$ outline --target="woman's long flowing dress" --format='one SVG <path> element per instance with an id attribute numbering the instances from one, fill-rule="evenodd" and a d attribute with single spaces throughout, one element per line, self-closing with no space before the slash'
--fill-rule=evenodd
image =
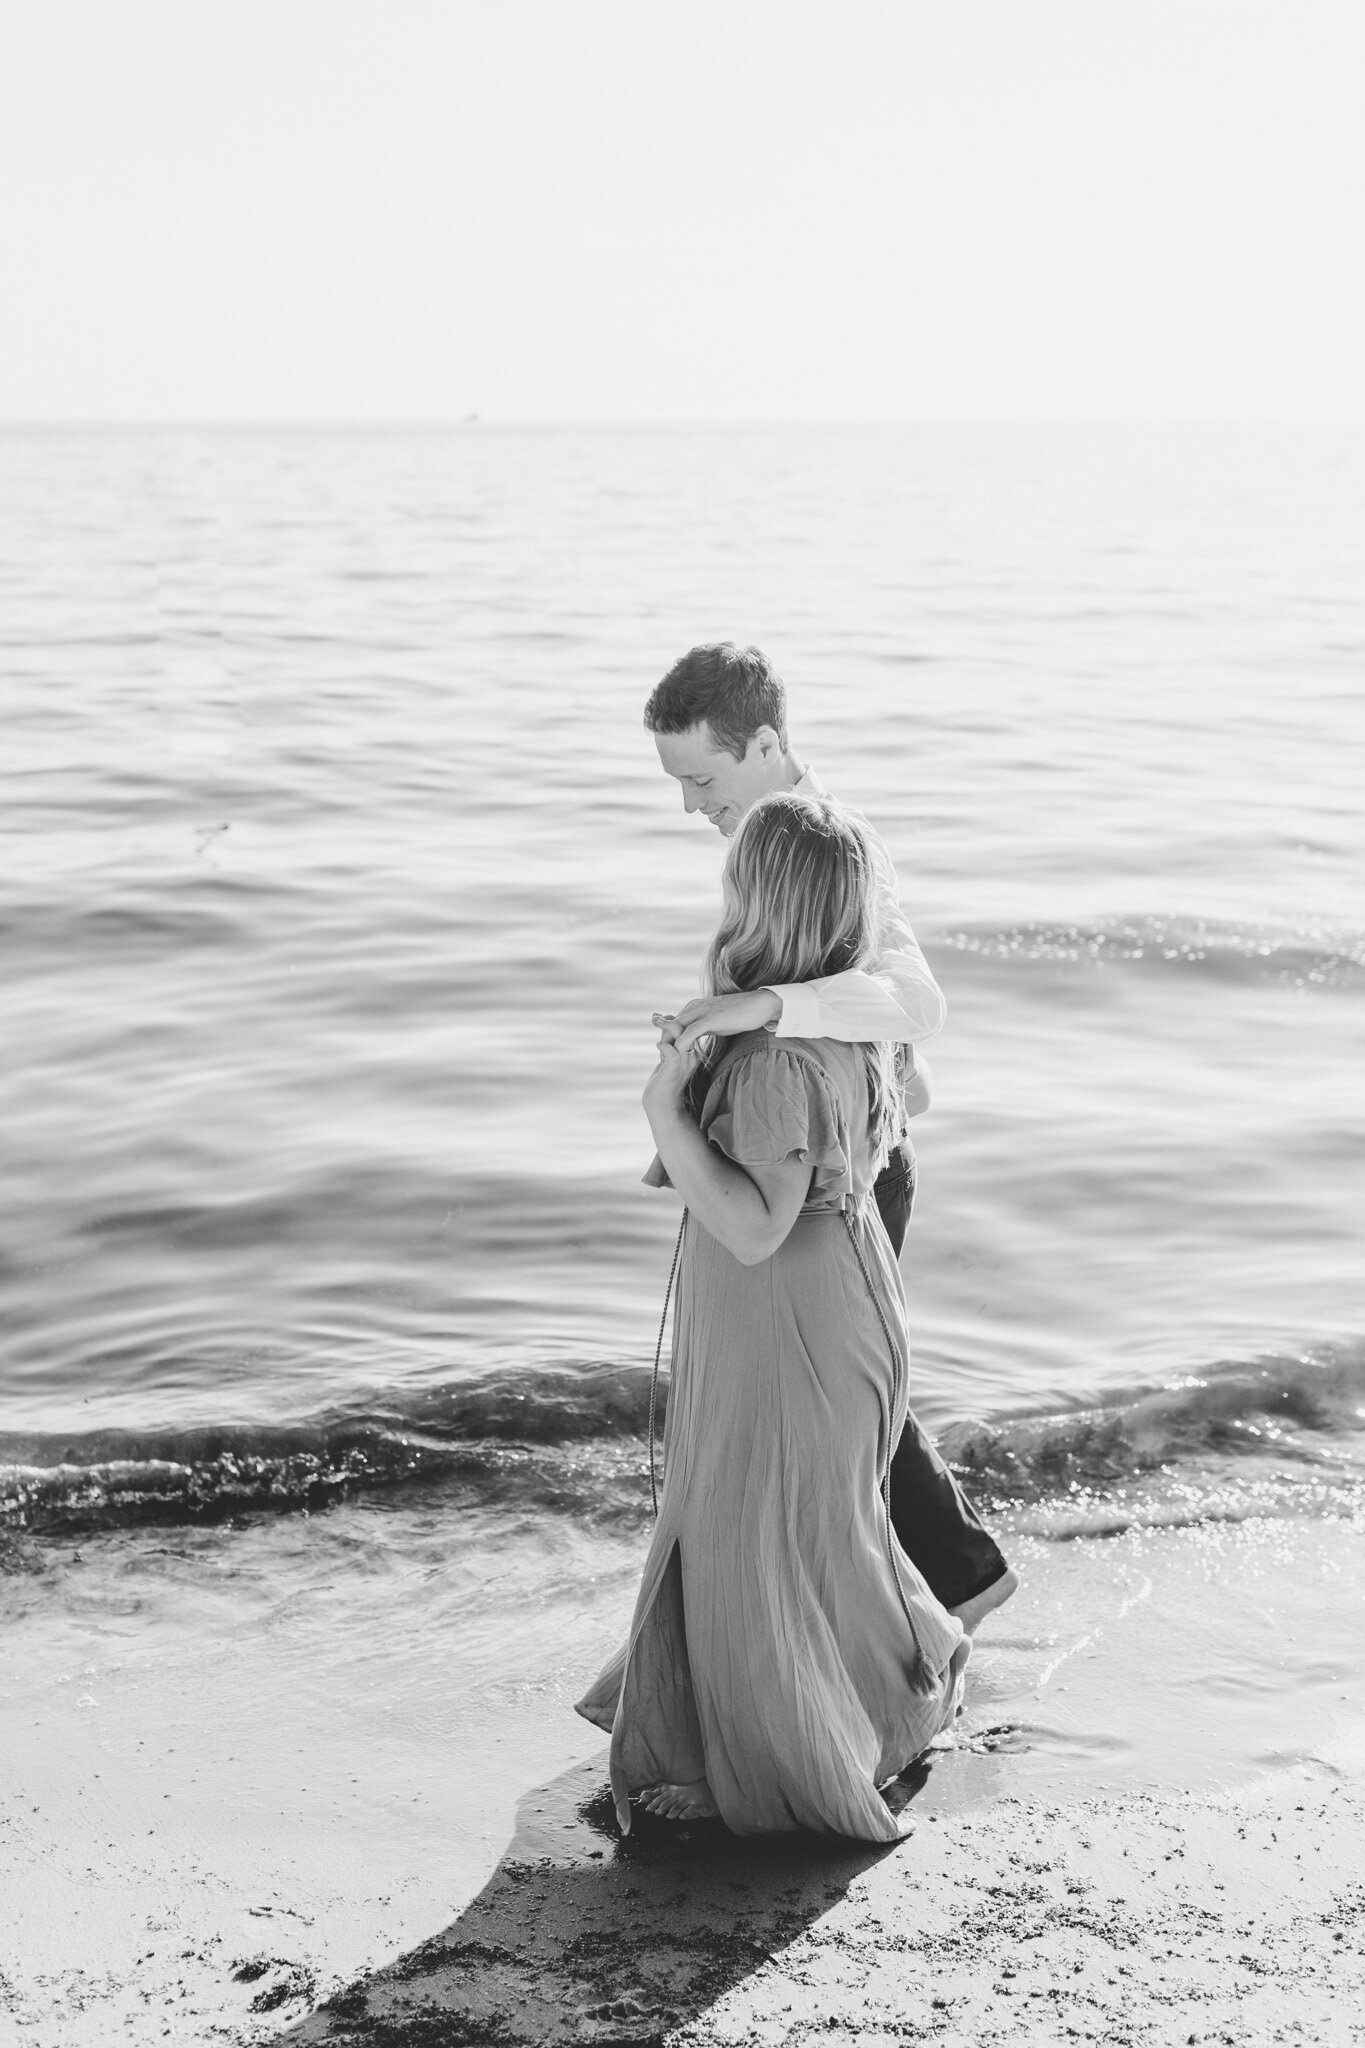
<path id="1" fill-rule="evenodd" d="M 689 1217 L 679 1279 L 660 1509 L 627 1642 L 579 1703 L 578 1712 L 611 1734 L 611 1780 L 622 1829 L 629 1829 L 629 1793 L 652 1783 L 708 1781 L 726 1824 L 741 1835 L 801 1827 L 872 1840 L 895 1840 L 899 1828 L 877 1788 L 905 1767 L 956 1714 L 970 1644 L 894 1540 L 880 1490 L 907 1408 L 907 1325 L 903 1284 L 871 1192 L 874 1175 L 864 1062 L 857 1046 L 753 1034 L 735 1041 L 709 1084 L 700 1121 L 709 1140 L 742 1166 L 799 1157 L 812 1168 L 807 1201 L 786 1241 L 770 1259 L 748 1268 Z"/>

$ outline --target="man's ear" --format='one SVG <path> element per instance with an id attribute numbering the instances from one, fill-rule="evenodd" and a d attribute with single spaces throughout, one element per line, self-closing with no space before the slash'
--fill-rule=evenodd
<path id="1" fill-rule="evenodd" d="M 756 749 L 760 757 L 766 759 L 782 751 L 779 734 L 770 726 L 765 724 L 760 726 L 751 736 L 749 742 L 749 749 Z"/>

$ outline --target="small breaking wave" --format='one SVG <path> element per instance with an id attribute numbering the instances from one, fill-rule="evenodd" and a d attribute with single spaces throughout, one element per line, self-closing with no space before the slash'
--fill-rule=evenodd
<path id="1" fill-rule="evenodd" d="M 1034 921 L 1003 927 L 983 923 L 958 927 L 936 935 L 938 946 L 991 963 L 1119 968 L 1150 973 L 1192 973 L 1233 985 L 1269 983 L 1305 989 L 1352 990 L 1365 986 L 1365 936 L 1313 926 L 1302 929 L 1185 916 L 1146 916 L 1071 924 Z"/>
<path id="2" fill-rule="evenodd" d="M 640 1521 L 648 1514 L 647 1431 L 650 1374 L 636 1366 L 507 1374 L 288 1424 L 0 1438 L 0 1529 L 62 1535 L 117 1526 L 227 1520 L 248 1513 L 316 1510 L 353 1497 L 404 1498 L 420 1487 L 446 1508 L 501 1507 L 512 1513 L 560 1512 L 603 1521 Z M 1365 1341 L 1213 1366 L 1200 1374 L 1088 1410 L 962 1422 L 945 1431 L 940 1448 L 979 1505 L 1018 1515 L 1044 1534 L 1107 1533 L 1134 1524 L 1329 1507 L 1365 1492 Z"/>
<path id="3" fill-rule="evenodd" d="M 0 1527 L 67 1533 L 90 1527 L 225 1519 L 251 1510 L 314 1510 L 355 1495 L 439 1482 L 460 1496 L 583 1512 L 613 1511 L 615 1487 L 605 1482 L 620 1459 L 580 1454 L 622 1441 L 635 1446 L 648 1427 L 649 1373 L 638 1367 L 514 1373 L 410 1395 L 356 1412 L 331 1412 L 288 1424 L 147 1430 L 114 1429 L 71 1436 L 0 1437 Z"/>
<path id="4" fill-rule="evenodd" d="M 1025 1510 L 1021 1525 L 1049 1536 L 1116 1533 L 1130 1527 L 1245 1518 L 1256 1513 L 1333 1512 L 1365 1503 L 1365 1344 L 1354 1343 L 1247 1361 L 1225 1361 L 1164 1388 L 1137 1391 L 1129 1398 L 1078 1412 L 960 1423 L 946 1431 L 939 1447 L 978 1505 L 998 1511 Z"/>

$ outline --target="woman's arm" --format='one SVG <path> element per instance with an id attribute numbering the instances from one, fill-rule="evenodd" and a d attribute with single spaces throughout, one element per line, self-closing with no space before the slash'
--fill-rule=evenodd
<path id="1" fill-rule="evenodd" d="M 643 1100 L 658 1151 L 675 1189 L 705 1228 L 744 1265 L 756 1265 L 771 1257 L 787 1237 L 805 1201 L 811 1177 L 811 1166 L 794 1157 L 776 1164 L 741 1167 L 710 1145 L 687 1107 L 683 1094 L 696 1061 L 694 1056 L 679 1055 L 674 1045 L 661 1040 L 659 1064 L 645 1088 Z"/>

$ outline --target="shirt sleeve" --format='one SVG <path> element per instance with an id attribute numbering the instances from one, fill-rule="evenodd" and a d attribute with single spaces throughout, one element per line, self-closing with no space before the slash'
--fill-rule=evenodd
<path id="1" fill-rule="evenodd" d="M 827 1073 L 808 1056 L 781 1050 L 768 1040 L 751 1053 L 724 1065 L 709 1089 L 698 1122 L 708 1141 L 741 1166 L 774 1164 L 795 1158 L 811 1169 L 807 1203 L 852 1192 L 851 1150 L 843 1108 Z"/>
<path id="2" fill-rule="evenodd" d="M 773 1029 L 778 1037 L 797 1036 L 854 1042 L 880 1040 L 919 1042 L 939 1032 L 947 1016 L 947 1005 L 898 900 L 894 870 L 887 859 L 879 901 L 882 935 L 882 953 L 873 970 L 851 970 L 805 984 L 772 986 L 782 1003 L 782 1013 Z"/>

